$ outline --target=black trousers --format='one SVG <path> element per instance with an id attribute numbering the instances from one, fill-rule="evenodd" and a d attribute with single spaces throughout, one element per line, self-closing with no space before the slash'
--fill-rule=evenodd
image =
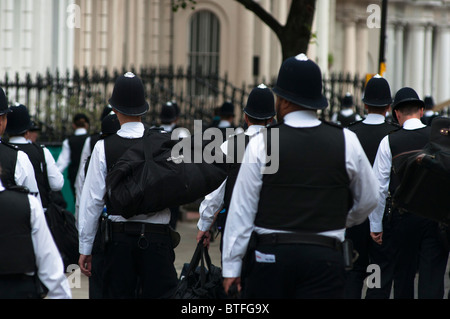
<path id="1" fill-rule="evenodd" d="M 394 239 L 396 251 L 395 260 L 394 283 L 394 299 L 414 299 L 414 280 L 417 272 L 418 274 L 418 299 L 442 299 L 444 296 L 444 286 L 445 274 L 449 253 L 439 236 L 438 223 L 434 221 L 409 213 L 397 214 L 392 217 L 397 219 L 397 224 Z"/>
<path id="2" fill-rule="evenodd" d="M 298 244 L 281 244 L 276 245 L 257 245 L 255 251 L 249 253 L 246 259 L 242 276 L 243 298 L 260 298 L 275 299 L 279 298 L 315 299 L 325 298 L 338 299 L 343 298 L 344 294 L 345 273 L 342 253 L 331 248 L 316 245 Z M 258 261 L 255 259 L 258 254 Z"/>
<path id="3" fill-rule="evenodd" d="M 171 297 L 178 282 L 176 270 L 174 266 L 175 255 L 169 234 L 149 233 L 145 233 L 145 238 L 141 238 L 139 234 L 133 234 L 114 232 L 112 235 L 112 242 L 106 245 L 104 256 L 103 283 L 103 297 L 108 299 L 115 298 L 127 299 L 142 298 L 154 299 Z"/>
<path id="4" fill-rule="evenodd" d="M 35 276 L 19 275 L 7 275 L 5 276 L 0 276 L 0 299 L 41 299 L 41 297 L 38 293 L 37 280 Z"/>
<path id="5" fill-rule="evenodd" d="M 357 251 L 359 256 L 354 263 L 351 270 L 346 271 L 345 294 L 346 299 L 361 299 L 364 281 L 367 276 L 367 268 L 370 263 L 369 260 L 369 250 L 371 243 L 370 230 L 369 219 L 359 225 L 354 226 L 346 230 L 346 238 L 351 240 L 353 243 L 353 249 Z"/>

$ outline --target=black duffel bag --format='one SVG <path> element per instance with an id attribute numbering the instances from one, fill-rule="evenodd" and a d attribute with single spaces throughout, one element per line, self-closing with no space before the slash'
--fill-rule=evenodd
<path id="1" fill-rule="evenodd" d="M 219 154 L 223 160 L 223 163 L 208 163 L 204 161 L 195 164 L 194 158 L 201 158 L 203 151 L 210 141 L 202 141 L 201 147 L 194 147 L 194 140 L 192 136 L 191 145 L 190 160 L 184 157 L 189 154 L 182 154 L 176 157 L 172 157 L 172 149 L 180 140 L 171 140 L 170 134 L 155 130 L 149 129 L 145 133 L 143 138 L 125 152 L 107 174 L 106 181 L 106 197 L 116 212 L 125 218 L 129 218 L 142 213 L 151 214 L 167 208 L 191 203 L 203 197 L 219 187 L 226 177 L 225 155 Z"/>
<path id="2" fill-rule="evenodd" d="M 46 220 L 51 233 L 62 258 L 65 271 L 69 265 L 73 264 L 77 265 L 79 260 L 79 244 L 78 231 L 76 227 L 75 217 L 71 212 L 65 209 L 53 201 L 48 204 L 48 207 L 45 213 Z"/>
<path id="3" fill-rule="evenodd" d="M 207 248 L 203 246 L 203 239 L 199 241 L 190 263 L 184 265 L 182 270 L 177 288 L 173 296 L 173 299 L 228 299 L 223 287 L 223 280 L 221 268 L 212 264 Z"/>

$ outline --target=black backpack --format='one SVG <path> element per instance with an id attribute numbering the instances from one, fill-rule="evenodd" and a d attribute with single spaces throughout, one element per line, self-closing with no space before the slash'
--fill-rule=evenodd
<path id="1" fill-rule="evenodd" d="M 401 211 L 406 211 L 412 213 L 449 225 L 450 223 L 450 202 L 447 197 L 450 192 L 450 118 L 442 117 L 438 117 L 432 121 L 430 140 L 421 150 L 411 154 L 397 169 L 401 182 L 395 191 L 393 197 L 393 205 Z"/>
<path id="2" fill-rule="evenodd" d="M 202 147 L 194 147 L 195 138 L 191 137 L 191 160 L 188 164 L 187 154 L 183 154 L 179 157 L 172 157 L 172 150 L 180 141 L 171 139 L 171 135 L 157 130 L 148 129 L 145 133 L 143 138 L 125 152 L 108 172 L 106 179 L 106 199 L 114 207 L 114 211 L 119 212 L 126 219 L 141 213 L 152 214 L 167 208 L 191 203 L 203 197 L 219 187 L 226 177 L 225 155 L 217 154 L 223 159 L 222 163 L 207 163 L 203 160 L 199 163 L 194 163 L 195 154 L 202 155 L 204 149 L 212 142 L 202 140 Z"/>

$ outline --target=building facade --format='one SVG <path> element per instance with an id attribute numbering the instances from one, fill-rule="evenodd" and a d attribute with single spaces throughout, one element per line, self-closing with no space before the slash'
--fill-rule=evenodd
<path id="1" fill-rule="evenodd" d="M 11 79 L 17 71 L 21 79 L 27 74 L 59 70 L 63 72 L 77 68 L 119 70 L 143 66 L 172 66 L 200 70 L 205 73 L 227 74 L 229 81 L 237 86 L 252 83 L 267 82 L 276 77 L 282 58 L 280 45 L 274 33 L 251 12 L 234 0 L 197 0 L 193 10 L 190 6 L 173 12 L 171 0 L 0 0 L 0 80 L 6 72 Z M 450 99 L 450 0 L 389 0 L 386 36 L 386 77 L 391 84 L 393 92 L 404 86 L 411 86 L 423 97 L 428 94 L 433 95 L 437 103 Z M 381 0 L 317 0 L 312 39 L 307 55 L 319 64 L 324 74 L 342 72 L 360 76 L 377 73 L 380 41 L 379 12 Z M 287 16 L 291 0 L 258 0 L 257 2 L 283 24 Z"/>

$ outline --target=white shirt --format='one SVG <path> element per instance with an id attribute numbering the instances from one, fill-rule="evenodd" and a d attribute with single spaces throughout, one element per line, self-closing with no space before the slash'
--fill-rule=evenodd
<path id="1" fill-rule="evenodd" d="M 85 165 L 90 155 L 91 157 L 91 135 L 85 141 L 81 154 L 80 158 L 80 162 L 75 181 L 74 185 L 75 191 L 75 218 L 78 222 L 79 206 L 82 190 L 85 180 Z"/>
<path id="2" fill-rule="evenodd" d="M 378 114 L 374 113 L 369 113 L 362 123 L 369 125 L 376 125 L 383 124 L 385 121 L 385 116 L 383 115 Z"/>
<path id="3" fill-rule="evenodd" d="M 226 179 L 218 188 L 206 196 L 200 205 L 199 211 L 200 217 L 197 226 L 199 230 L 204 231 L 209 230 L 214 220 L 214 216 L 217 211 L 223 206 L 224 202 L 225 189 L 226 185 Z M 252 125 L 245 131 L 245 135 L 253 136 L 259 132 L 264 126 L 258 125 Z M 228 141 L 225 141 L 221 146 L 222 151 L 227 155 L 227 147 Z"/>
<path id="4" fill-rule="evenodd" d="M 369 215 L 370 225 L 370 232 L 382 232 L 383 230 L 382 221 L 385 209 L 385 204 L 388 194 L 392 164 L 392 155 L 389 142 L 389 134 L 382 139 L 380 143 L 374 163 L 373 169 L 376 177 L 379 183 L 379 201 L 375 210 Z M 408 130 L 413 130 L 422 128 L 426 126 L 417 118 L 406 120 L 403 125 L 403 129 Z"/>
<path id="5" fill-rule="evenodd" d="M 78 220 L 79 240 L 79 253 L 85 255 L 90 255 L 98 225 L 98 221 L 105 205 L 104 198 L 106 191 L 105 179 L 107 174 L 107 170 L 104 144 L 104 140 L 99 140 L 96 144 L 92 153 L 88 170 L 82 192 L 80 203 Z M 121 222 L 131 221 L 136 222 L 144 222 L 158 224 L 168 224 L 171 216 L 169 209 L 165 209 L 151 216 L 142 214 L 126 219 L 120 216 L 108 216 L 112 221 Z M 117 133 L 120 137 L 132 139 L 142 137 L 144 133 L 144 125 L 139 122 L 132 122 L 123 124 Z"/>
<path id="6" fill-rule="evenodd" d="M 28 155 L 24 152 L 19 150 L 17 154 L 16 169 L 15 167 L 14 178 L 17 185 L 27 187 L 31 193 L 37 197 L 40 202 L 41 202 L 39 194 L 39 190 L 37 184 L 34 173 L 34 169 L 29 159 Z M 0 142 L 1 144 L 1 139 Z"/>
<path id="7" fill-rule="evenodd" d="M 62 148 L 61 153 L 60 153 L 57 161 L 56 164 L 62 174 L 67 167 L 68 167 L 71 162 L 71 152 L 68 139 L 63 140 Z M 84 135 L 88 133 L 86 129 L 84 128 L 79 128 L 75 130 L 74 135 L 78 136 L 80 135 Z"/>
<path id="8" fill-rule="evenodd" d="M 354 114 L 355 113 L 353 109 L 351 108 L 346 108 L 341 110 L 337 113 L 334 113 L 332 116 L 331 121 L 335 123 L 338 123 L 338 114 L 341 113 L 344 117 L 348 117 Z M 361 116 L 359 114 L 355 114 L 355 121 L 357 121 L 361 120 Z"/>
<path id="9" fill-rule="evenodd" d="M 72 296 L 67 277 L 65 276 L 64 269 L 64 265 L 62 259 L 51 234 L 47 224 L 42 206 L 34 196 L 28 195 L 28 199 L 30 204 L 30 219 L 32 240 L 36 261 L 37 273 L 40 280 L 48 289 L 47 299 L 71 299 Z M 0 192 L 6 191 L 0 180 Z"/>
<path id="10" fill-rule="evenodd" d="M 59 170 L 56 164 L 55 160 L 49 150 L 45 147 L 42 148 L 44 153 L 47 170 L 49 186 L 50 186 L 51 190 L 55 191 L 59 191 L 63 188 L 64 184 L 64 176 Z M 24 137 L 22 136 L 14 136 L 16 137 L 11 137 L 9 142 L 12 144 L 27 144 L 31 143 Z"/>
<path id="11" fill-rule="evenodd" d="M 223 243 L 223 276 L 226 278 L 239 277 L 242 265 L 242 259 L 246 251 L 252 230 L 260 234 L 273 233 L 273 230 L 253 226 L 258 207 L 260 191 L 263 183 L 263 177 L 262 170 L 266 162 L 266 154 L 264 138 L 263 134 L 258 134 L 251 139 L 247 147 L 234 189 L 228 214 Z M 347 216 L 346 227 L 350 227 L 362 223 L 371 211 L 376 207 L 378 183 L 373 173 L 372 168 L 356 135 L 348 129 L 344 129 L 346 162 L 346 167 L 350 182 L 350 189 L 353 199 L 353 205 Z M 286 125 L 294 127 L 314 127 L 322 124 L 314 111 L 298 111 L 287 114 L 283 120 Z M 345 228 L 319 233 L 323 235 L 337 238 L 342 241 L 345 239 Z"/>

